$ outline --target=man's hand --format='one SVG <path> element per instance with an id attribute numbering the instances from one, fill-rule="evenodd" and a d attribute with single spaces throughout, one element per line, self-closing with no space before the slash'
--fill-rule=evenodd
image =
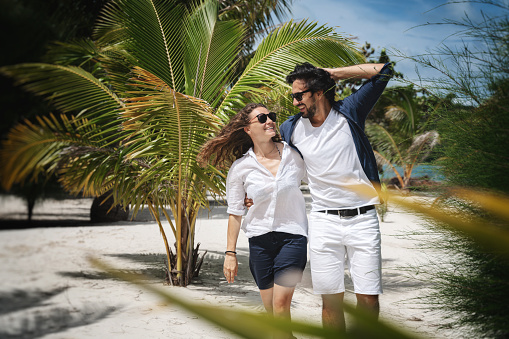
<path id="1" fill-rule="evenodd" d="M 335 76 L 334 73 L 334 69 L 332 68 L 321 68 L 331 74 L 331 78 L 335 81 L 341 80 L 338 78 L 340 77 Z"/>
<path id="2" fill-rule="evenodd" d="M 247 197 L 247 193 L 245 196 L 244 204 L 248 209 L 254 204 L 252 199 Z"/>

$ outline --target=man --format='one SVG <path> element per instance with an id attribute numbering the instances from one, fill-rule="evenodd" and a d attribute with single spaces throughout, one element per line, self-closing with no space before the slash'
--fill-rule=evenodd
<path id="1" fill-rule="evenodd" d="M 365 122 L 367 116 L 381 95 L 392 75 L 390 64 L 366 64 L 330 69 L 318 69 L 307 62 L 296 66 L 293 72 L 287 76 L 287 81 L 292 87 L 293 104 L 299 108 L 300 112 L 283 123 L 280 128 L 282 138 L 302 154 L 308 173 L 308 184 L 312 198 L 312 208 L 309 218 L 309 235 L 310 263 L 314 293 L 323 295 L 322 319 L 324 326 L 345 329 L 345 321 L 342 307 L 345 289 L 344 280 L 344 268 L 348 265 L 359 307 L 370 310 L 377 318 L 379 313 L 378 295 L 382 293 L 381 278 L 381 250 L 379 225 L 374 205 L 380 203 L 378 196 L 379 180 L 376 162 L 371 146 L 364 132 Z M 359 90 L 345 99 L 335 102 L 335 81 L 350 78 L 369 79 Z"/>

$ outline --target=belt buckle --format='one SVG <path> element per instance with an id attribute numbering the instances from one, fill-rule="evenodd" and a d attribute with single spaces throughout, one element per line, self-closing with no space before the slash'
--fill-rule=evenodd
<path id="1" fill-rule="evenodd" d="M 360 214 L 360 209 L 358 208 L 354 208 L 356 209 L 351 209 L 339 210 L 339 213 L 341 217 L 354 217 Z"/>

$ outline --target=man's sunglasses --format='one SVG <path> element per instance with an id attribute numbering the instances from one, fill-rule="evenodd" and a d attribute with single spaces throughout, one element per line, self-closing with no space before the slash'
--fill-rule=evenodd
<path id="1" fill-rule="evenodd" d="M 264 123 L 267 121 L 267 117 L 271 119 L 274 122 L 276 122 L 276 117 L 277 119 L 276 113 L 272 112 L 271 112 L 267 114 L 260 113 L 262 114 L 259 114 L 250 121 L 250 123 L 257 118 L 259 122 L 263 124 Z"/>
<path id="2" fill-rule="evenodd" d="M 298 100 L 296 101 L 301 101 L 304 93 L 310 92 L 312 90 L 310 89 L 306 90 L 301 92 L 293 93 L 290 94 L 292 98 Z"/>

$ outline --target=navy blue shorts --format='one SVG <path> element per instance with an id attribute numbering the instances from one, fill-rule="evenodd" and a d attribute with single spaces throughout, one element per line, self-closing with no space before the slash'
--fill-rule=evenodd
<path id="1" fill-rule="evenodd" d="M 292 234 L 281 232 L 270 232 L 259 236 L 249 238 L 249 246 L 250 252 L 249 263 L 251 272 L 258 287 L 261 290 L 272 288 L 274 284 L 286 287 L 295 287 L 297 283 L 301 281 L 303 271 L 306 265 L 307 259 L 307 237 L 300 235 Z"/>

